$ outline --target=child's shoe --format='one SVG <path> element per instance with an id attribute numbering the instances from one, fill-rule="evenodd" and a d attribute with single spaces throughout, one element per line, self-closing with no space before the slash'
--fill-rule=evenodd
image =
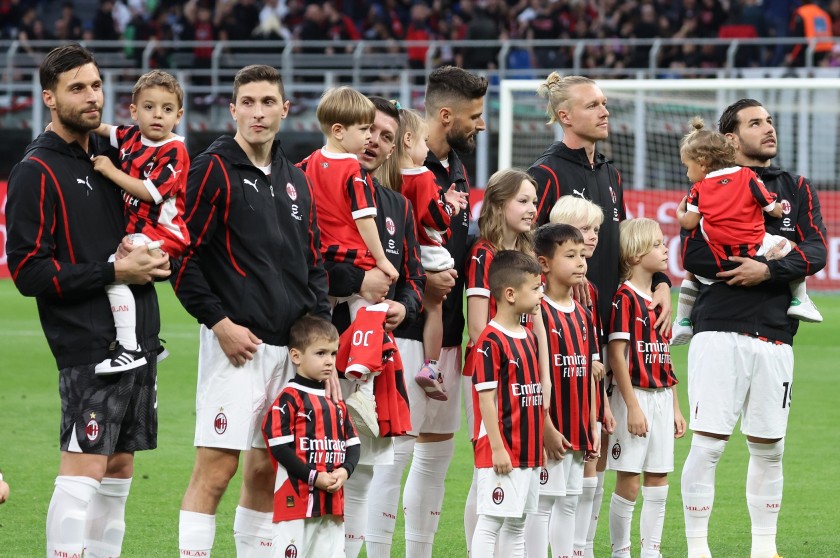
<path id="1" fill-rule="evenodd" d="M 445 391 L 442 375 L 438 371 L 436 366 L 429 362 L 422 367 L 420 371 L 415 375 L 415 382 L 423 388 L 426 396 L 432 399 L 440 401 L 447 401 L 448 397 Z"/>
<path id="2" fill-rule="evenodd" d="M 100 375 L 106 375 L 118 373 L 140 367 L 146 364 L 147 362 L 143 352 L 139 347 L 134 352 L 127 349 L 118 342 L 112 342 L 109 357 L 100 363 L 95 368 L 95 374 Z"/>
<path id="3" fill-rule="evenodd" d="M 683 318 L 683 319 L 675 321 L 672 327 L 672 335 L 670 343 L 671 346 L 682 345 L 688 344 L 693 335 L 693 330 L 691 321 L 687 318 Z"/>
<path id="4" fill-rule="evenodd" d="M 357 389 L 346 399 L 345 403 L 354 425 L 358 433 L 373 438 L 379 437 L 380 432 L 376 410 L 376 403 L 373 396 L 364 393 Z"/>
<path id="5" fill-rule="evenodd" d="M 793 297 L 787 312 L 787 316 L 806 322 L 819 323 L 823 321 L 823 317 L 822 316 L 809 296 L 806 295 L 802 298 Z"/>

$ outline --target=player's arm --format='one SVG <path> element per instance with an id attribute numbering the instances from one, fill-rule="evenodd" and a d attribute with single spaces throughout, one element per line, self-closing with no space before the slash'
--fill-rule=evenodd
<path id="1" fill-rule="evenodd" d="M 538 351 L 538 361 L 540 380 L 543 396 L 543 404 L 544 410 L 547 414 L 549 410 L 550 399 L 544 395 L 551 393 L 552 383 L 550 364 L 550 358 L 548 344 L 548 338 L 541 310 L 534 317 L 534 326 L 533 331 L 537 339 Z"/>
<path id="2" fill-rule="evenodd" d="M 309 242 L 306 252 L 306 262 L 308 269 L 308 287 L 315 296 L 316 301 L 315 308 L 311 310 L 312 314 L 317 315 L 329 320 L 331 316 L 331 308 L 328 295 L 328 282 L 321 251 L 320 230 L 317 224 L 317 214 L 313 191 L 309 178 L 303 175 L 302 171 L 295 171 L 293 168 L 292 172 L 297 174 L 302 178 L 297 182 L 299 186 L 305 186 L 308 192 L 308 213 L 309 217 L 307 233 Z"/>
<path id="3" fill-rule="evenodd" d="M 94 133 L 101 137 L 107 138 L 111 138 L 112 129 L 114 126 L 105 123 L 101 123 L 99 127 L 93 131 Z"/>
<path id="4" fill-rule="evenodd" d="M 686 421 L 682 414 L 680 407 L 677 386 L 673 385 L 671 389 L 673 396 L 674 420 L 674 432 L 675 438 L 679 438 L 683 437 L 686 431 L 687 425 Z"/>
<path id="5" fill-rule="evenodd" d="M 687 230 L 694 230 L 699 224 L 702 217 L 696 204 L 696 202 L 689 203 L 688 198 L 684 197 L 680 203 L 676 211 L 677 220 L 681 227 Z"/>
<path id="6" fill-rule="evenodd" d="M 600 436 L 600 431 L 597 414 L 597 405 L 596 390 L 598 389 L 599 383 L 591 373 L 590 378 L 591 383 L 590 390 L 590 417 L 589 417 L 591 437 L 592 449 L 587 452 L 586 460 L 597 459 L 600 454 L 601 443 Z"/>
<path id="7" fill-rule="evenodd" d="M 155 203 L 155 198 L 146 187 L 144 181 L 137 178 L 132 177 L 121 170 L 115 167 L 109 157 L 103 155 L 99 155 L 92 158 L 94 169 L 128 193 L 136 198 L 149 203 Z"/>
<path id="8" fill-rule="evenodd" d="M 399 278 L 399 274 L 396 269 L 387 258 L 383 248 L 374 217 L 363 217 L 355 220 L 356 227 L 368 250 L 376 262 L 376 266 L 380 269 L 390 278 L 391 282 L 395 281 Z"/>
<path id="9" fill-rule="evenodd" d="M 498 413 L 496 401 L 497 393 L 497 389 L 493 388 L 485 390 L 478 391 L 479 407 L 482 421 L 484 425 L 492 452 L 493 469 L 498 474 L 507 474 L 511 472 L 512 468 L 512 464 L 510 456 L 504 444 L 499 427 Z"/>
<path id="10" fill-rule="evenodd" d="M 489 299 L 482 296 L 475 295 L 467 297 L 467 318 L 468 334 L 471 341 L 475 343 L 481 333 L 487 325 L 489 321 L 488 317 L 489 313 Z"/>
<path id="11" fill-rule="evenodd" d="M 537 217 L 536 224 L 541 225 L 548 222 L 551 210 L 560 196 L 559 187 L 556 177 L 555 172 L 550 170 L 544 165 L 537 165 L 528 169 L 528 174 L 536 181 L 538 202 L 537 207 Z"/>
<path id="12" fill-rule="evenodd" d="M 635 395 L 630 376 L 626 353 L 629 343 L 629 339 L 615 339 L 611 337 L 608 348 L 609 352 L 609 359 L 614 377 L 627 408 L 627 415 L 628 430 L 631 434 L 639 436 L 646 436 L 648 429 L 647 421 Z"/>
<path id="13" fill-rule="evenodd" d="M 401 266 L 400 278 L 397 284 L 394 297 L 395 301 L 401 303 L 406 309 L 404 320 L 407 323 L 414 323 L 421 311 L 426 278 L 420 259 L 415 222 L 410 202 L 406 201 L 403 249 L 403 258 Z"/>

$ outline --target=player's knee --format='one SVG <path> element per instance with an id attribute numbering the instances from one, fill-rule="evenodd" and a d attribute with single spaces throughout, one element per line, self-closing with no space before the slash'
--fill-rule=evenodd
<path id="1" fill-rule="evenodd" d="M 275 472 L 270 460 L 251 460 L 248 464 L 248 466 L 243 468 L 243 483 L 248 486 L 273 486 L 275 477 Z"/>
<path id="2" fill-rule="evenodd" d="M 190 484 L 203 493 L 219 498 L 223 495 L 231 479 L 236 472 L 238 466 L 237 462 L 230 463 L 222 461 L 218 461 L 210 463 L 205 463 L 197 462 L 192 477 Z"/>
<path id="3" fill-rule="evenodd" d="M 747 443 L 750 455 L 756 458 L 762 459 L 769 462 L 780 462 L 782 459 L 784 451 L 784 439 L 780 439 L 772 443 L 759 443 L 747 441 Z"/>

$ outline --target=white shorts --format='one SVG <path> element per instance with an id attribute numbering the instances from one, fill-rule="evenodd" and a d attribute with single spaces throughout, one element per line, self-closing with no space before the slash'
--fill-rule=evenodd
<path id="1" fill-rule="evenodd" d="M 463 391 L 464 410 L 467 423 L 469 437 L 472 441 L 474 433 L 474 402 L 473 398 L 474 388 L 472 376 L 462 376 L 461 380 Z"/>
<path id="2" fill-rule="evenodd" d="M 615 388 L 610 399 L 610 406 L 616 421 L 616 428 L 609 438 L 607 465 L 610 470 L 632 473 L 671 473 L 674 469 L 674 421 L 673 394 L 671 389 L 649 390 L 634 388 L 635 395 L 648 424 L 648 434 L 643 437 L 630 434 L 628 430 L 627 415 L 627 406 L 619 390 Z"/>
<path id="3" fill-rule="evenodd" d="M 730 436 L 740 416 L 742 433 L 748 436 L 771 439 L 781 438 L 785 436 L 790 406 L 794 361 L 793 351 L 790 345 L 780 345 L 733 332 L 702 332 L 694 335 L 688 351 L 688 386 L 690 425 L 691 430 Z"/>
<path id="4" fill-rule="evenodd" d="M 382 437 L 372 438 L 357 432 L 360 443 L 360 456 L 358 465 L 392 465 L 394 461 L 394 437 Z M 359 384 L 354 381 L 344 379 L 340 379 L 340 384 L 343 398 L 346 400 Z"/>
<path id="5" fill-rule="evenodd" d="M 424 353 L 422 342 L 401 338 L 395 338 L 402 359 L 409 402 L 412 429 L 408 434 L 416 437 L 419 433 L 437 434 L 453 434 L 459 430 L 461 414 L 460 403 L 461 373 L 462 358 L 461 347 L 444 347 L 438 362 L 438 368 L 443 377 L 445 389 L 448 397 L 448 401 L 437 401 L 427 397 L 423 388 L 416 383 L 414 376 L 423 367 Z"/>
<path id="6" fill-rule="evenodd" d="M 514 468 L 508 475 L 500 475 L 495 473 L 492 468 L 477 468 L 476 509 L 478 515 L 486 515 L 496 517 L 510 517 L 519 518 L 526 514 L 535 513 L 537 509 L 540 471 L 539 466 L 530 468 Z"/>
<path id="7" fill-rule="evenodd" d="M 243 450 L 266 447 L 261 430 L 263 419 L 271 405 L 287 382 L 294 376 L 294 367 L 289 357 L 288 348 L 264 343 L 259 346 L 253 358 L 240 367 L 233 366 L 221 348 L 215 335 L 211 330 L 202 325 L 200 329 L 200 342 L 198 360 L 198 374 L 196 396 L 196 424 L 194 446 Z"/>
<path id="8" fill-rule="evenodd" d="M 273 524 L 272 553 L 272 558 L 342 558 L 346 556 L 344 548 L 345 536 L 344 520 L 340 517 L 332 515 L 327 516 L 277 522 Z"/>
<path id="9" fill-rule="evenodd" d="M 563 459 L 559 461 L 548 459 L 540 472 L 540 481 L 539 494 L 549 496 L 582 495 L 582 483 L 584 475 L 584 451 L 568 451 Z"/>
<path id="10" fill-rule="evenodd" d="M 421 262 L 425 271 L 430 272 L 440 272 L 454 268 L 454 261 L 447 249 L 442 246 L 426 246 L 420 245 L 420 252 Z"/>

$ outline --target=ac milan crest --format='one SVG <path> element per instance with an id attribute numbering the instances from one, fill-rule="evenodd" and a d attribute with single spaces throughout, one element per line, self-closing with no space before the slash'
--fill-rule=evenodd
<path id="1" fill-rule="evenodd" d="M 389 217 L 387 217 L 385 222 L 385 226 L 388 233 L 392 236 L 394 236 L 396 229 L 394 221 Z"/>
<path id="2" fill-rule="evenodd" d="M 789 200 L 783 199 L 779 201 L 780 205 L 781 205 L 783 214 L 787 215 L 790 214 L 792 208 L 791 204 Z"/>
<path id="3" fill-rule="evenodd" d="M 297 198 L 297 193 L 294 185 L 290 182 L 286 184 L 286 192 L 292 201 L 295 201 Z"/>
<path id="4" fill-rule="evenodd" d="M 549 478 L 549 474 L 546 468 L 541 468 L 540 475 L 540 484 L 543 485 L 547 484 Z"/>
<path id="5" fill-rule="evenodd" d="M 496 505 L 500 505 L 504 499 L 504 491 L 499 485 L 492 491 L 492 497 L 493 501 Z"/>
<path id="6" fill-rule="evenodd" d="M 284 554 L 284 558 L 297 558 L 298 554 L 298 552 L 297 547 L 293 544 L 291 544 L 286 547 Z"/>
<path id="7" fill-rule="evenodd" d="M 95 442 L 99 437 L 100 432 L 100 428 L 99 424 L 95 418 L 95 413 L 91 413 L 91 417 L 87 423 L 85 429 L 85 434 L 87 438 L 90 442 Z"/>
<path id="8" fill-rule="evenodd" d="M 337 407 L 337 410 L 339 422 L 340 425 L 343 429 L 344 423 L 344 415 L 343 411 L 341 407 Z"/>
<path id="9" fill-rule="evenodd" d="M 612 458 L 618 460 L 621 454 L 621 447 L 620 445 L 617 441 L 612 448 L 611 452 Z"/>
<path id="10" fill-rule="evenodd" d="M 221 412 L 216 415 L 214 422 L 214 428 L 217 434 L 223 434 L 226 430 L 228 423 L 226 415 Z"/>
<path id="11" fill-rule="evenodd" d="M 611 197 L 613 204 L 617 203 L 617 197 L 615 192 L 611 186 L 610 185 L 609 189 Z"/>

